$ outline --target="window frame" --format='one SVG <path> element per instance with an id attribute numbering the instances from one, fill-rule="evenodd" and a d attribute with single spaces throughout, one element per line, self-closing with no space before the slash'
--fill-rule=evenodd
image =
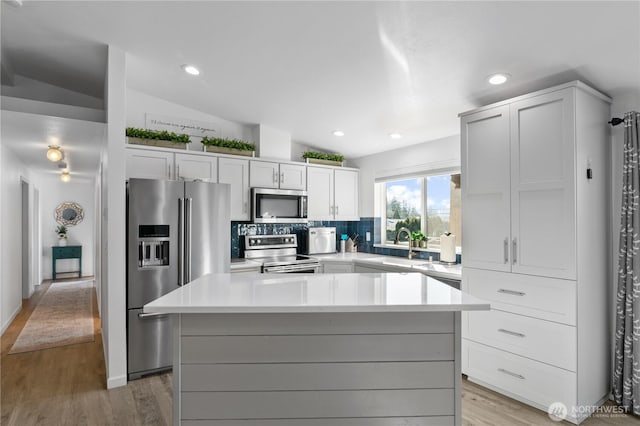
<path id="1" fill-rule="evenodd" d="M 426 185 L 427 177 L 461 174 L 461 168 L 456 167 L 415 173 L 408 175 L 392 176 L 376 179 L 374 186 L 375 212 L 381 219 L 381 229 L 377 230 L 381 235 L 380 244 L 375 244 L 375 246 L 408 250 L 408 245 L 404 242 L 400 242 L 396 244 L 392 241 L 387 240 L 386 223 L 387 225 L 387 194 L 386 187 L 389 182 L 394 182 L 403 180 L 414 179 L 420 180 L 421 194 L 421 207 L 420 211 L 421 217 L 421 231 L 427 236 L 426 228 L 428 222 L 426 200 L 427 202 Z M 412 250 L 436 252 L 440 252 L 440 248 L 417 248 L 413 247 Z M 456 245 L 456 253 L 461 253 L 461 247 Z"/>

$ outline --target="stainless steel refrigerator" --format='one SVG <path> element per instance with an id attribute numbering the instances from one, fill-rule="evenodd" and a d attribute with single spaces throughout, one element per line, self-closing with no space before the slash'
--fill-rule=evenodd
<path id="1" fill-rule="evenodd" d="M 207 273 L 229 272 L 230 256 L 230 186 L 226 184 L 142 179 L 130 179 L 127 188 L 127 327 L 128 376 L 131 381 L 146 374 L 172 368 L 172 329 L 169 315 L 147 314 L 142 312 L 143 305 Z"/>

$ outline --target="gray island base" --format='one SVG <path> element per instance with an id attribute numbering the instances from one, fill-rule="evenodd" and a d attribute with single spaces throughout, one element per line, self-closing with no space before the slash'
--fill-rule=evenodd
<path id="1" fill-rule="evenodd" d="M 144 312 L 174 313 L 174 425 L 275 426 L 388 426 L 461 425 L 460 311 L 465 310 L 489 310 L 489 305 L 420 273 L 400 274 L 373 274 L 258 275 L 251 277 L 239 277 L 228 274 L 207 275 L 145 306 Z"/>

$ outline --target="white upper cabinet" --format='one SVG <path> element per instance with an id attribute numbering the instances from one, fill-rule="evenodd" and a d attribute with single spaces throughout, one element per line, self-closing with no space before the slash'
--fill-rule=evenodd
<path id="1" fill-rule="evenodd" d="M 334 182 L 335 220 L 359 220 L 359 212 L 358 179 L 359 175 L 358 171 L 348 170 L 334 169 Z"/>
<path id="2" fill-rule="evenodd" d="M 576 264 L 575 153 L 574 93 L 571 88 L 524 100 L 511 104 L 511 194 L 512 272 L 570 279 L 576 279 Z"/>
<path id="3" fill-rule="evenodd" d="M 306 190 L 308 195 L 308 220 L 359 220 L 359 199 L 358 195 L 359 181 L 358 170 L 320 166 L 234 158 L 230 156 L 217 156 L 195 153 L 187 153 L 155 149 L 126 147 L 126 163 L 127 177 L 153 179 L 180 180 L 201 180 L 206 182 L 231 184 L 231 219 L 238 221 L 251 220 L 250 187 L 296 190 Z"/>
<path id="4" fill-rule="evenodd" d="M 175 154 L 175 162 L 177 179 L 190 180 L 203 180 L 201 181 L 216 183 L 218 173 L 217 169 L 218 161 L 218 157 L 193 154 Z"/>
<path id="5" fill-rule="evenodd" d="M 461 144 L 463 178 L 462 193 L 464 211 L 462 217 L 464 240 L 464 266 L 504 271 L 510 271 L 509 245 L 510 241 L 510 170 L 509 109 L 508 105 L 461 117 Z"/>
<path id="6" fill-rule="evenodd" d="M 129 148 L 125 150 L 126 154 L 126 174 L 127 178 L 162 179 L 173 179 L 174 154 L 171 152 L 166 152 L 143 149 L 133 149 Z"/>
<path id="7" fill-rule="evenodd" d="M 250 160 L 250 186 L 254 187 L 284 189 L 303 190 L 307 190 L 306 173 L 306 167 L 303 165 L 299 165 L 284 163 L 280 163 L 256 160 Z"/>
<path id="8" fill-rule="evenodd" d="M 307 173 L 308 210 L 308 216 L 309 220 L 334 220 L 334 173 L 333 169 L 327 168 L 307 166 Z"/>
<path id="9" fill-rule="evenodd" d="M 359 201 L 358 192 L 358 171 L 308 166 L 307 171 L 308 213 L 309 220 L 359 220 L 358 205 Z"/>
<path id="10" fill-rule="evenodd" d="M 279 164 L 274 162 L 250 160 L 250 187 L 271 188 L 279 188 L 279 183 L 280 179 L 279 172 Z"/>
<path id="11" fill-rule="evenodd" d="M 565 89 L 528 98 L 494 108 L 463 116 L 461 122 L 463 185 L 463 250 L 465 267 L 470 267 L 569 279 L 576 278 L 575 189 L 575 129 L 573 89 Z"/>
<path id="12" fill-rule="evenodd" d="M 306 166 L 286 163 L 280 163 L 280 189 L 307 190 L 307 181 Z"/>
<path id="13" fill-rule="evenodd" d="M 249 189 L 249 160 L 244 160 L 224 157 L 220 157 L 218 164 L 218 183 L 226 183 L 231 185 L 231 219 L 241 221 L 250 220 Z"/>

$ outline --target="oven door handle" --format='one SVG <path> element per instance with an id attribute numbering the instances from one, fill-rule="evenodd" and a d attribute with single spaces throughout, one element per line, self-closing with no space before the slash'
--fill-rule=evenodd
<path id="1" fill-rule="evenodd" d="M 294 272 L 302 270 L 313 270 L 314 273 L 318 271 L 320 266 L 319 264 L 298 264 L 294 265 L 267 266 L 263 267 L 263 273 L 281 273 Z"/>

